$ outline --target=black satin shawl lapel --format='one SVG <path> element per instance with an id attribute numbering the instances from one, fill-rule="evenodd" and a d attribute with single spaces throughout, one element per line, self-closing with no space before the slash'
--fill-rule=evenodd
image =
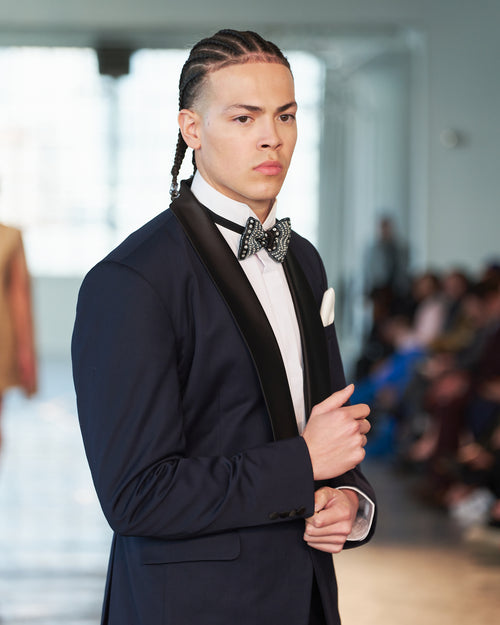
<path id="1" fill-rule="evenodd" d="M 240 331 L 249 350 L 255 365 L 269 415 L 274 438 L 276 440 L 298 436 L 298 431 L 286 373 L 280 351 L 274 334 L 264 311 L 256 295 L 238 261 L 208 214 L 207 210 L 192 195 L 188 186 L 183 181 L 180 197 L 173 201 L 170 208 L 176 217 L 226 303 Z"/>
<path id="2" fill-rule="evenodd" d="M 301 336 L 304 368 L 304 392 L 306 415 L 308 417 L 314 405 L 326 399 L 331 393 L 329 362 L 325 332 L 313 292 L 301 267 L 293 253 L 290 247 L 283 265 L 294 303 Z"/>

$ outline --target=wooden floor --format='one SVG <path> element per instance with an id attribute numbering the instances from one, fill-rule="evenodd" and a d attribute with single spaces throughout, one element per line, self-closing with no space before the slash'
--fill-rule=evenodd
<path id="1" fill-rule="evenodd" d="M 475 542 L 473 532 L 459 531 L 444 513 L 421 507 L 409 497 L 410 485 L 407 479 L 396 477 L 387 465 L 375 465 L 371 463 L 365 470 L 375 484 L 379 500 L 380 517 L 379 530 L 371 543 L 362 548 L 345 551 L 334 559 L 339 580 L 340 606 L 343 625 L 495 625 L 500 623 L 500 533 L 491 535 L 491 543 Z"/>

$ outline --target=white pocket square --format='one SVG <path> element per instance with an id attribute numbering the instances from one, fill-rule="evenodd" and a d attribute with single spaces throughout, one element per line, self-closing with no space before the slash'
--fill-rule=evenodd
<path id="1" fill-rule="evenodd" d="M 324 328 L 325 327 L 333 323 L 334 319 L 335 296 L 335 292 L 333 288 L 328 288 L 323 295 L 320 313 Z"/>

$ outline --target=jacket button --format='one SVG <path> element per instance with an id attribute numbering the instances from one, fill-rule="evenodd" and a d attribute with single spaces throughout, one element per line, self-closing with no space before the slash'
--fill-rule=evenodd
<path id="1" fill-rule="evenodd" d="M 297 510 L 293 509 L 289 512 L 288 516 L 291 518 L 295 517 L 296 515 L 297 517 Z"/>
<path id="2" fill-rule="evenodd" d="M 274 520 L 278 519 L 280 515 L 276 512 L 273 512 L 269 514 L 269 518 L 270 520 Z"/>
<path id="3" fill-rule="evenodd" d="M 283 519 L 287 518 L 289 517 L 289 513 L 288 511 L 284 511 L 284 512 L 279 513 L 279 517 Z"/>
<path id="4" fill-rule="evenodd" d="M 296 512 L 297 512 L 297 515 L 304 515 L 306 511 L 306 509 L 303 505 L 302 507 L 298 508 Z"/>

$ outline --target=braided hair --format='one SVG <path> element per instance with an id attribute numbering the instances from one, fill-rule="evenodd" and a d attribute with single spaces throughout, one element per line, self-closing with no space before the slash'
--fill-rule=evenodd
<path id="1" fill-rule="evenodd" d="M 290 69 L 288 61 L 281 51 L 274 43 L 265 40 L 255 32 L 224 29 L 217 32 L 211 37 L 203 39 L 194 45 L 182 70 L 179 83 L 179 110 L 192 107 L 199 95 L 209 73 L 216 71 L 230 65 L 241 64 L 249 62 L 264 62 L 279 63 Z M 188 146 L 185 142 L 181 132 L 179 131 L 173 167 L 171 171 L 172 181 L 170 192 L 172 199 L 178 196 L 178 176 Z M 193 165 L 196 172 L 195 156 L 193 151 Z"/>

